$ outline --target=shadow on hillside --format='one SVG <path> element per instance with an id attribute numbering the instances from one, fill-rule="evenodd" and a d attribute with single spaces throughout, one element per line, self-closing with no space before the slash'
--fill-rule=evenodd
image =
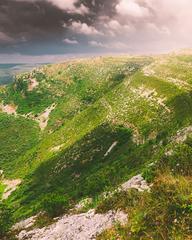
<path id="1" fill-rule="evenodd" d="M 20 217 L 28 211 L 29 214 L 33 214 L 41 209 L 41 203 L 50 196 L 50 199 L 55 194 L 63 197 L 69 199 L 70 203 L 74 203 L 85 197 L 96 197 L 102 192 L 109 188 L 117 185 L 130 176 L 141 171 L 143 164 L 151 158 L 153 150 L 152 145 L 149 144 L 137 146 L 131 141 L 131 130 L 120 126 L 111 126 L 107 124 L 100 126 L 81 140 L 77 142 L 71 147 L 58 154 L 47 162 L 41 164 L 41 165 L 32 175 L 25 179 L 25 184 L 23 184 L 12 198 L 12 203 L 16 209 L 16 215 Z M 114 142 L 117 142 L 117 144 L 106 157 L 105 155 Z"/>
<path id="2" fill-rule="evenodd" d="M 174 112 L 174 116 L 173 117 L 174 121 L 177 121 L 178 125 L 181 126 L 185 124 L 191 123 L 192 119 L 192 91 L 184 93 L 181 93 L 183 94 L 177 96 L 171 100 L 168 104 L 173 107 Z"/>

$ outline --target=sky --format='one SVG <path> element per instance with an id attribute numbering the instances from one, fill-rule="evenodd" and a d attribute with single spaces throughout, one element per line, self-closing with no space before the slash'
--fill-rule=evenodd
<path id="1" fill-rule="evenodd" d="M 191 18 L 192 0 L 0 0 L 0 63 L 11 62 L 49 62 L 62 60 L 64 58 L 80 56 L 110 54 L 142 54 L 161 53 L 183 48 L 192 48 L 192 23 Z"/>

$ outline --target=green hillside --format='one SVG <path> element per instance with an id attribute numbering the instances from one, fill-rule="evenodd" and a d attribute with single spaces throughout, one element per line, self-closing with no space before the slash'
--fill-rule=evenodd
<path id="1" fill-rule="evenodd" d="M 129 214 L 129 221 L 126 226 L 117 226 L 102 233 L 97 239 L 192 239 L 192 90 L 192 55 L 170 55 L 147 57 L 104 57 L 67 62 L 62 64 L 48 65 L 34 70 L 30 73 L 18 75 L 14 83 L 0 89 L 1 110 L 0 115 L 0 167 L 3 171 L 6 179 L 22 179 L 22 183 L 5 202 L 12 211 L 14 222 L 33 215 L 43 210 L 47 212 L 51 218 L 67 212 L 81 200 L 89 197 L 93 198 L 93 204 L 87 208 L 95 207 L 99 213 L 103 213 L 111 209 L 121 209 Z M 103 199 L 102 192 L 115 190 L 118 186 L 137 174 L 141 174 L 152 185 L 150 193 L 146 192 L 140 193 L 136 191 L 121 192 Z M 5 189 L 0 183 L 0 197 Z"/>

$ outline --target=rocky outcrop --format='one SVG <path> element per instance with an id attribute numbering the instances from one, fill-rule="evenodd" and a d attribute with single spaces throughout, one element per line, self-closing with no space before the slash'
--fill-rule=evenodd
<path id="1" fill-rule="evenodd" d="M 12 227 L 12 231 L 17 231 L 17 232 L 21 231 L 25 229 L 25 230 L 33 226 L 36 220 L 37 216 L 33 216 L 25 220 L 23 220 L 17 223 Z"/>
<path id="2" fill-rule="evenodd" d="M 138 88 L 133 88 L 131 89 L 133 93 L 134 93 L 138 96 L 144 98 L 149 102 L 155 106 L 159 106 L 158 105 L 163 108 L 166 112 L 171 113 L 171 109 L 168 108 L 165 103 L 166 102 L 166 98 L 164 97 L 159 97 L 158 94 L 155 89 L 149 89 L 143 86 L 142 86 Z"/>
<path id="3" fill-rule="evenodd" d="M 17 189 L 18 185 L 22 184 L 21 183 L 21 179 L 15 179 L 11 180 L 5 179 L 4 175 L 4 171 L 2 170 L 0 170 L 0 183 L 5 186 L 5 188 L 2 195 L 2 200 L 4 200 L 8 198 L 12 193 L 13 192 Z"/>
<path id="4" fill-rule="evenodd" d="M 86 207 L 92 204 L 93 203 L 93 199 L 91 198 L 86 198 L 82 200 L 75 206 L 75 210 L 79 210 L 80 211 Z"/>
<path id="5" fill-rule="evenodd" d="M 65 215 L 58 220 L 50 226 L 39 229 L 35 229 L 28 231 L 28 227 L 31 227 L 35 222 L 35 217 L 33 217 L 16 224 L 13 229 L 20 232 L 17 236 L 19 240 L 76 240 L 94 240 L 98 234 L 107 229 L 113 226 L 116 222 L 123 224 L 127 222 L 127 214 L 121 211 L 113 212 L 115 211 L 110 211 L 105 214 L 96 214 L 94 208 L 85 213 Z M 140 174 L 135 176 L 123 184 L 113 192 L 105 192 L 102 197 L 109 197 L 113 195 L 117 191 L 126 191 L 132 188 L 134 188 L 141 192 L 142 191 L 150 191 L 150 187 Z M 93 200 L 90 198 L 86 198 L 88 199 L 83 199 L 80 203 L 76 205 L 74 210 L 80 210 L 87 206 L 91 204 Z"/>
<path id="6" fill-rule="evenodd" d="M 135 176 L 126 182 L 121 185 L 122 190 L 127 191 L 127 190 L 132 188 L 136 189 L 141 192 L 146 190 L 149 191 L 150 191 L 150 187 L 144 179 L 140 173 L 139 175 Z"/>
<path id="7" fill-rule="evenodd" d="M 96 236 L 106 229 L 111 227 L 116 222 L 120 222 L 121 224 L 125 223 L 127 219 L 127 215 L 120 211 L 116 212 L 110 211 L 105 214 L 96 214 L 94 208 L 86 213 L 77 214 L 73 215 L 65 215 L 56 222 L 48 227 L 45 227 L 41 229 L 35 229 L 28 232 L 25 230 L 21 231 L 18 236 L 17 236 L 19 240 L 78 240 L 92 240 L 96 239 Z"/>

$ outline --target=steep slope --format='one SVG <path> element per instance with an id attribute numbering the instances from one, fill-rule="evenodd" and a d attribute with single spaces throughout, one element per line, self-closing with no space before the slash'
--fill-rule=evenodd
<path id="1" fill-rule="evenodd" d="M 192 67 L 191 57 L 182 55 L 169 55 L 150 58 L 146 57 L 136 57 L 102 58 L 87 60 L 80 60 L 63 64 L 47 66 L 28 74 L 17 77 L 16 82 L 2 91 L 1 98 L 4 106 L 16 106 L 16 112 L 9 118 L 19 124 L 18 120 L 32 124 L 29 128 L 32 132 L 36 131 L 37 125 L 44 126 L 35 133 L 35 138 L 30 131 L 27 136 L 32 136 L 31 141 L 25 148 L 18 148 L 18 155 L 8 161 L 3 155 L 2 167 L 7 177 L 16 178 L 22 178 L 22 185 L 5 201 L 13 209 L 14 219 L 18 220 L 37 213 L 43 209 L 51 218 L 67 212 L 83 199 L 92 198 L 92 203 L 83 210 L 95 207 L 99 213 L 104 213 L 110 210 L 120 209 L 130 214 L 130 220 L 127 226 L 109 230 L 101 235 L 99 239 L 130 239 L 184 239 L 191 236 L 191 169 L 192 100 L 190 74 Z M 103 192 L 112 191 L 133 176 L 142 173 L 147 181 L 154 183 L 150 193 L 138 193 L 134 191 L 121 192 L 103 199 Z M 26 132 L 21 130 L 21 140 L 26 137 Z M 10 140 L 6 139 L 5 150 Z M 176 229 L 174 221 L 179 221 Z M 157 217 L 162 214 L 162 218 Z"/>

